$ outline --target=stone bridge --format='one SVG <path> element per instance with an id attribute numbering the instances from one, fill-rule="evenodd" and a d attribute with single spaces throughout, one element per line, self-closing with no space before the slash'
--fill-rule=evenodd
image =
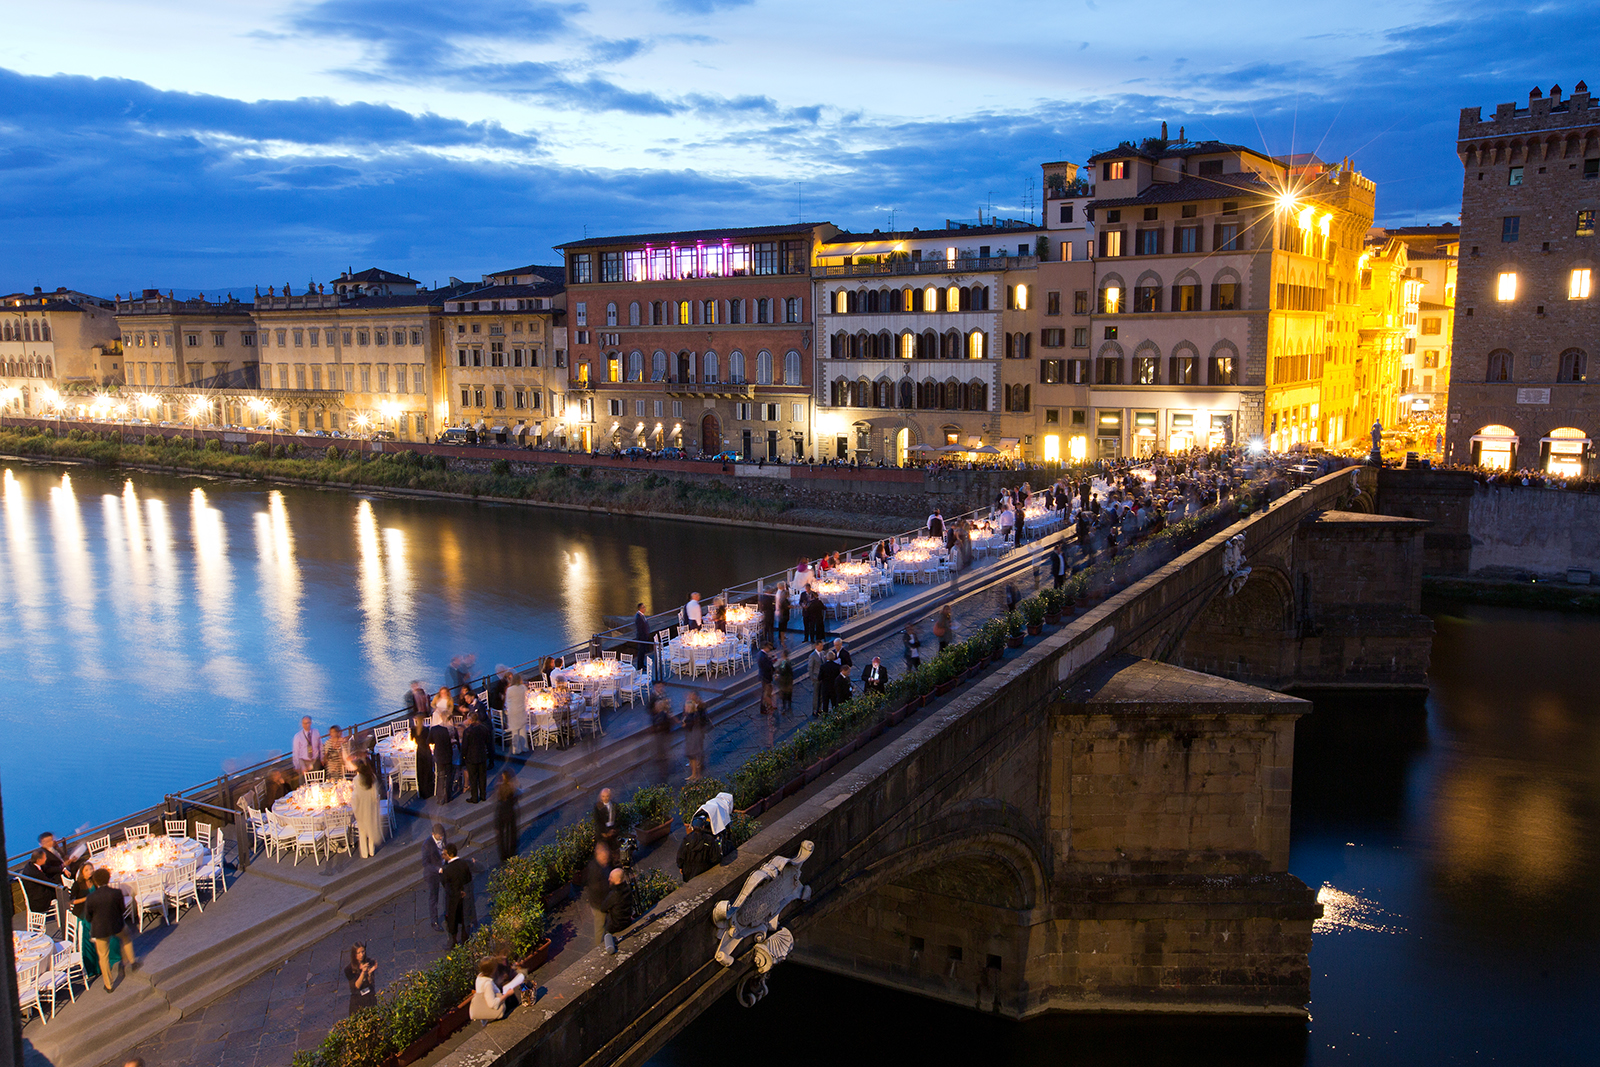
<path id="1" fill-rule="evenodd" d="M 711 914 L 769 857 L 816 846 L 802 873 L 812 898 L 784 913 L 797 942 L 790 959 L 1016 1018 L 1066 1010 L 1302 1015 L 1309 996 L 1311 924 L 1321 911 L 1313 892 L 1287 871 L 1294 725 L 1310 704 L 1277 690 L 1303 686 L 1418 686 L 1424 681 L 1431 628 L 1419 611 L 1423 522 L 1336 510 L 1357 500 L 1359 472 L 1344 471 L 1305 486 L 1132 584 L 942 703 L 920 713 L 774 811 L 737 858 L 678 890 L 628 933 L 615 957 L 593 952 L 549 982 L 536 1004 L 472 1035 L 442 1061 L 449 1064 L 605 1065 L 642 1063 L 715 998 L 733 991 L 756 967 L 753 941 L 744 941 L 731 968 L 712 961 L 718 941 Z M 1242 580 L 1227 543 L 1236 536 L 1250 574 Z M 783 996 L 779 965 L 769 995 Z"/>

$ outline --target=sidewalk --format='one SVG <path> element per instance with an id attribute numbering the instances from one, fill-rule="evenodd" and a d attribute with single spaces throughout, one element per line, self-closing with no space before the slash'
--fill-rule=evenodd
<path id="1" fill-rule="evenodd" d="M 448 938 L 430 928 L 416 851 L 428 823 L 439 817 L 479 870 L 480 920 L 487 905 L 486 873 L 494 864 L 492 804 L 470 806 L 459 798 L 441 810 L 433 803 L 408 816 L 403 806 L 399 832 L 373 860 L 335 858 L 321 869 L 253 859 L 249 874 L 202 916 L 188 916 L 152 946 L 139 942 L 141 958 L 151 962 L 109 997 L 97 988 L 46 1026 L 30 1022 L 24 1037 L 37 1045 L 24 1062 L 59 1067 L 98 1067 L 133 1042 L 150 1067 L 178 1067 L 193 1064 L 288 1064 L 295 1051 L 316 1046 L 333 1024 L 347 1014 L 348 994 L 341 972 L 350 944 L 362 940 L 379 966 L 379 987 L 445 952 Z M 539 752 L 511 765 L 522 794 L 522 852 L 551 840 L 559 829 L 586 815 L 600 786 L 610 785 L 623 797 L 653 778 L 654 762 L 643 704 L 606 712 L 606 738 Z M 929 624 L 945 598 L 938 587 L 911 586 L 875 603 L 873 614 L 842 623 L 845 632 L 878 631 L 860 646 L 846 639 L 855 663 L 853 677 L 877 654 L 896 677 L 905 671 L 901 640 L 902 613 L 914 605 L 924 641 L 924 662 L 938 652 Z M 717 712 L 707 742 L 707 774 L 724 776 L 768 743 L 768 721 L 756 712 L 752 674 L 696 686 L 734 694 Z M 189 952 L 206 957 L 205 936 L 224 925 L 222 912 L 243 910 L 283 932 L 256 946 L 239 944 L 235 987 L 207 986 Z M 546 966 L 554 973 L 588 950 L 587 914 L 575 903 L 576 921 L 561 913 L 551 916 L 556 955 Z M 960 640 L 1003 607 L 1003 586 L 972 594 L 954 593 Z M 812 694 L 799 660 L 793 713 L 772 724 L 780 741 L 808 721 Z M 980 588 L 996 571 L 992 560 L 961 575 L 960 588 Z M 671 781 L 681 783 L 685 774 L 681 734 L 673 739 Z M 645 863 L 671 865 L 676 845 L 671 839 L 657 846 Z M 1041 568 L 1034 566 L 1016 579 L 1020 592 L 1031 595 Z M 675 706 L 680 707 L 689 686 L 671 683 Z M 236 896 L 257 898 L 249 909 L 234 908 Z M 181 941 L 188 950 L 183 959 L 160 959 L 175 955 Z M 1019 556 L 1002 557 L 1002 567 L 1017 566 Z M 790 635 L 790 649 L 800 652 L 799 635 Z M 149 973 L 150 984 L 133 981 Z"/>

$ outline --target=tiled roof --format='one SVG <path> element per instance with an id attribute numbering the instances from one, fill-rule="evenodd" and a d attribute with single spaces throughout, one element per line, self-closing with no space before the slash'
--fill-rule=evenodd
<path id="1" fill-rule="evenodd" d="M 1126 159 L 1136 157 L 1152 161 L 1164 158 L 1185 158 L 1196 155 L 1235 153 L 1248 153 L 1264 159 L 1271 158 L 1258 151 L 1244 146 L 1213 140 L 1200 141 L 1169 141 L 1164 149 L 1156 154 L 1146 152 L 1136 145 L 1123 144 L 1115 148 L 1097 153 L 1087 160 L 1088 165 L 1104 160 Z"/>
<path id="2" fill-rule="evenodd" d="M 1191 175 L 1170 183 L 1153 183 L 1137 196 L 1111 199 L 1097 199 L 1088 206 L 1093 209 L 1219 199 L 1242 195 L 1247 196 L 1276 197 L 1279 191 L 1251 171 L 1218 175 L 1198 176 Z"/>
<path id="3" fill-rule="evenodd" d="M 1429 236 L 1448 237 L 1459 236 L 1460 228 L 1457 224 L 1447 224 L 1400 227 L 1383 227 L 1384 232 L 1394 237 Z"/>
<path id="4" fill-rule="evenodd" d="M 415 285 L 419 284 L 415 279 L 374 267 L 352 274 L 348 273 L 340 275 L 337 281 L 344 282 L 367 283 L 405 283 Z"/>
<path id="5" fill-rule="evenodd" d="M 659 244 L 728 238 L 750 238 L 807 232 L 818 226 L 829 225 L 824 222 L 798 222 L 794 224 L 735 228 L 722 228 L 641 234 L 619 235 L 584 239 L 554 246 L 560 250 L 631 244 Z"/>
<path id="6" fill-rule="evenodd" d="M 509 269 L 487 272 L 487 277 L 501 277 L 508 276 L 529 275 L 563 285 L 565 281 L 565 268 L 560 265 L 548 265 L 530 264 L 523 266 Z"/>
<path id="7" fill-rule="evenodd" d="M 1025 235 L 1045 232 L 1046 227 L 1041 225 L 1018 227 L 996 226 L 977 226 L 922 230 L 861 233 L 840 232 L 822 242 L 820 246 L 825 249 L 830 246 L 874 242 L 953 237 L 968 238 L 982 236 L 1013 235 Z"/>

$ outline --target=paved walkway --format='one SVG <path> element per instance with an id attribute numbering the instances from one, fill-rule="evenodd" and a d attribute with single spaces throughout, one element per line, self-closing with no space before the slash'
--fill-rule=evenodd
<path id="1" fill-rule="evenodd" d="M 342 976 L 344 956 L 352 942 L 363 941 L 380 967 L 378 987 L 444 953 L 448 938 L 429 927 L 426 891 L 420 885 L 342 925 L 307 948 L 140 1044 L 135 1051 L 151 1067 L 287 1065 L 297 1050 L 315 1047 L 348 1009 L 347 989 Z M 541 814 L 522 830 L 521 851 L 549 842 L 559 829 L 586 815 L 600 784 L 611 784 L 622 796 L 653 779 L 653 765 L 642 743 L 626 772 L 607 774 L 600 757 L 632 740 L 643 742 L 645 711 L 639 706 L 607 712 L 607 739 L 580 743 L 566 750 L 536 753 L 523 765 L 511 764 L 525 796 L 536 787 L 547 795 L 555 777 L 570 777 L 574 785 L 563 802 L 540 804 Z M 726 774 L 769 743 L 767 721 L 755 711 L 753 698 L 747 698 L 719 720 L 707 740 L 708 774 Z M 551 917 L 555 954 L 546 966 L 552 974 L 589 950 L 588 914 L 577 903 Z M 960 638 L 1003 609 L 1003 586 L 972 595 L 954 594 Z M 862 647 L 851 646 L 856 676 L 873 655 L 880 655 L 894 678 L 905 671 L 899 626 Z M 797 660 L 796 712 L 777 723 L 777 738 L 786 737 L 808 720 L 812 693 Z M 492 835 L 480 833 L 466 851 L 481 873 L 494 865 Z M 896 605 L 928 591 L 928 587 L 896 587 L 896 596 L 875 605 L 874 614 L 895 616 Z M 930 605 L 920 615 L 924 662 L 938 652 L 930 625 L 937 605 Z M 677 845 L 669 838 L 643 862 L 670 864 Z M 469 810 L 459 797 L 446 809 L 453 818 L 487 814 L 488 804 Z M 681 782 L 685 773 L 680 738 L 673 743 L 671 781 Z M 986 580 L 993 567 L 983 566 L 962 576 L 962 587 L 973 588 Z M 1024 596 L 1036 589 L 1040 567 L 1014 579 Z M 32 1051 L 25 1060 L 31 1067 L 52 1062 Z M 420 840 L 416 818 L 400 835 Z M 487 900 L 484 872 L 478 878 L 480 907 Z M 67 1009 L 50 1027 L 70 1025 Z M 679 707 L 687 686 L 674 686 Z M 24 1035 L 31 1038 L 40 1031 L 34 1021 Z M 790 649 L 800 649 L 799 635 L 791 635 Z M 416 848 L 409 840 L 390 847 Z M 415 867 L 407 865 L 406 874 L 416 878 Z"/>

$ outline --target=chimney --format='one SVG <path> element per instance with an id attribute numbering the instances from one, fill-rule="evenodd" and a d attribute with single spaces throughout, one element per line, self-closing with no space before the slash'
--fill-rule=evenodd
<path id="1" fill-rule="evenodd" d="M 1561 102 L 1562 91 L 1560 85 L 1553 85 L 1549 93 L 1549 97 L 1553 106 Z"/>
<path id="2" fill-rule="evenodd" d="M 1160 135 L 1163 142 L 1168 141 L 1168 126 L 1166 121 L 1163 121 L 1161 125 L 1161 133 Z"/>

